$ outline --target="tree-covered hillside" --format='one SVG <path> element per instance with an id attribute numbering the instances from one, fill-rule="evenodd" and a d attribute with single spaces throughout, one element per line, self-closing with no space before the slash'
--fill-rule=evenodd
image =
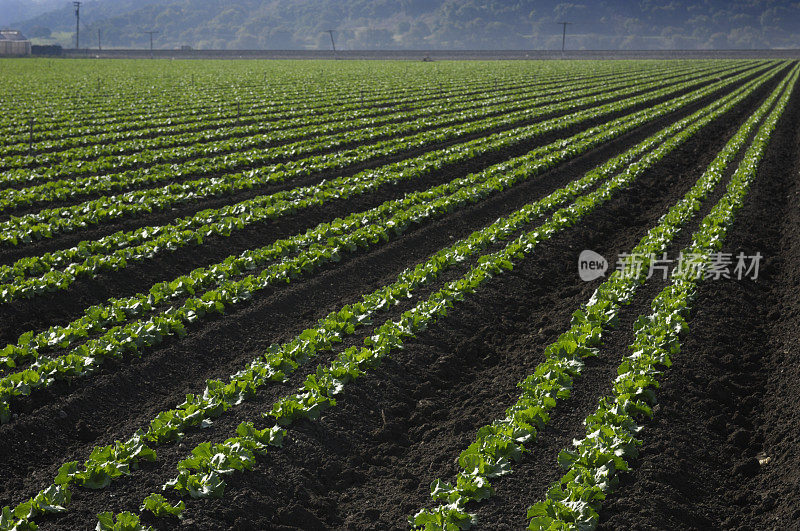
<path id="1" fill-rule="evenodd" d="M 86 0 L 81 11 L 83 44 L 96 46 L 98 28 L 105 46 L 144 47 L 150 42 L 144 30 L 156 30 L 155 45 L 160 48 L 174 48 L 185 44 L 196 48 L 235 49 L 323 49 L 331 47 L 327 29 L 335 29 L 336 46 L 342 49 L 548 49 L 561 47 L 561 20 L 574 23 L 568 27 L 568 47 L 575 49 L 670 49 L 800 47 L 800 3 L 774 0 L 636 1 L 584 1 L 570 2 L 524 0 L 260 0 Z M 62 2 L 63 7 L 16 24 L 25 31 L 49 30 L 67 46 L 74 30 L 74 13 L 70 2 Z"/>

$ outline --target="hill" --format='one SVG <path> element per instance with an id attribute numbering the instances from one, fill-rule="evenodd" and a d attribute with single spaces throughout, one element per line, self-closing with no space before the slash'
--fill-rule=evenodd
<path id="1" fill-rule="evenodd" d="M 335 29 L 337 48 L 348 49 L 553 49 L 561 47 L 561 20 L 570 21 L 567 44 L 570 49 L 617 49 L 800 48 L 800 3 L 781 1 L 720 0 L 655 2 L 647 0 L 633 2 L 611 1 L 594 2 L 442 0 L 231 0 L 224 3 L 212 0 L 166 0 L 147 2 L 132 0 L 98 0 L 85 2 L 80 15 L 86 44 L 96 45 L 99 29 L 105 46 L 124 47 L 146 47 L 150 41 L 144 30 L 156 30 L 155 46 L 171 49 L 185 44 L 200 49 L 325 49 L 331 46 L 328 29 Z M 53 32 L 53 40 L 74 46 L 74 11 L 66 1 L 58 8 L 21 21 L 17 26 L 37 37 Z"/>

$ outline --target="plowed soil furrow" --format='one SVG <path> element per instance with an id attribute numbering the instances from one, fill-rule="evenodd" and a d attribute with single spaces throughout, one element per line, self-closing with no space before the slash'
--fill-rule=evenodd
<path id="1" fill-rule="evenodd" d="M 518 394 L 515 384 L 539 362 L 540 350 L 566 328 L 571 312 L 589 297 L 597 283 L 582 283 L 575 270 L 577 255 L 583 248 L 593 248 L 614 262 L 617 252 L 629 250 L 672 204 L 686 192 L 760 99 L 754 97 L 730 114 L 712 124 L 608 204 L 540 248 L 512 272 L 494 279 L 477 295 L 468 300 L 369 375 L 347 387 L 337 406 L 316 423 L 298 423 L 285 447 L 260 460 L 255 471 L 231 476 L 225 499 L 191 503 L 185 524 L 204 529 L 237 527 L 270 528 L 289 526 L 305 529 L 346 528 L 404 528 L 407 514 L 428 503 L 428 482 L 438 477 L 450 478 L 455 471 L 454 458 L 474 437 L 474 429 L 500 415 Z M 77 525 L 113 498 L 118 508 L 133 508 L 149 490 L 131 478 L 103 495 L 104 503 L 93 503 L 89 495 L 79 497 L 71 515 L 53 522 L 57 526 Z M 586 372 L 595 376 L 597 387 L 573 400 L 593 405 L 609 370 L 600 360 Z M 261 397 L 232 413 L 224 423 L 257 418 L 256 413 L 268 409 L 270 402 Z M 572 425 L 556 425 L 562 431 L 577 432 L 583 417 L 574 413 Z M 207 429 L 207 440 L 223 439 L 222 425 Z M 520 519 L 511 512 L 491 525 L 512 525 Z M 161 451 L 165 455 L 188 450 L 192 445 Z M 585 377 L 577 385 L 592 387 L 593 381 Z M 170 476 L 159 467 L 157 479 Z M 143 482 L 154 484 L 149 473 Z"/>
<path id="2" fill-rule="evenodd" d="M 421 155 L 428 152 L 514 128 L 506 126 L 426 147 L 407 151 L 400 154 L 350 166 L 340 170 L 319 173 L 310 176 L 292 180 L 288 183 L 269 185 L 225 195 L 196 200 L 189 203 L 179 204 L 166 211 L 154 211 L 86 227 L 71 233 L 61 234 L 48 239 L 25 245 L 0 249 L 0 263 L 10 263 L 24 256 L 33 256 L 47 252 L 72 246 L 84 239 L 97 239 L 120 230 L 130 230 L 149 225 L 168 223 L 177 218 L 187 216 L 208 208 L 215 208 L 239 202 L 256 196 L 270 194 L 284 189 L 312 184 L 346 175 L 351 175 L 363 170 L 375 168 L 391 163 Z M 587 128 L 653 105 L 668 98 L 661 98 L 650 103 L 639 105 L 633 108 L 601 119 L 589 120 L 563 131 L 544 135 L 532 142 L 525 142 L 510 151 L 520 154 L 556 139 L 575 134 Z M 715 96 L 710 96 L 703 100 L 706 104 Z M 526 123 L 536 123 L 542 120 L 536 119 Z M 724 91 L 729 91 L 736 87 L 727 87 Z M 740 82 L 738 86 L 747 81 L 750 77 Z M 391 184 L 381 188 L 392 188 Z"/>
<path id="3" fill-rule="evenodd" d="M 498 493 L 486 503 L 473 505 L 479 520 L 479 529 L 519 529 L 527 526 L 527 507 L 546 496 L 547 489 L 565 473 L 557 461 L 557 454 L 563 449 L 571 448 L 573 440 L 585 437 L 584 419 L 596 409 L 600 397 L 608 395 L 622 357 L 630 353 L 628 348 L 634 339 L 633 324 L 640 315 L 650 315 L 652 301 L 670 281 L 657 271 L 637 292 L 630 304 L 621 309 L 617 326 L 606 333 L 597 358 L 589 359 L 582 375 L 575 380 L 572 397 L 558 404 L 552 413 L 551 421 L 528 448 L 532 453 L 516 466 L 513 473 L 496 479 L 493 483 Z M 675 260 L 683 249 L 691 243 L 693 233 L 704 218 L 725 193 L 727 184 L 745 153 L 745 146 L 728 166 L 723 178 L 693 218 L 674 239 L 666 251 L 668 259 Z M 704 157 L 697 158 L 691 167 L 685 167 L 682 173 L 699 177 L 716 154 L 709 153 Z M 723 144 L 737 131 L 734 125 L 721 140 Z M 747 141 L 752 142 L 754 134 Z M 744 115 L 739 123 L 746 120 Z M 619 250 L 628 252 L 629 248 Z"/>
<path id="4" fill-rule="evenodd" d="M 724 246 L 723 252 L 750 255 L 760 252 L 764 256 L 757 279 L 707 281 L 701 285 L 681 352 L 673 357 L 673 365 L 664 375 L 653 420 L 644 424 L 641 453 L 601 512 L 601 529 L 794 529 L 800 519 L 797 491 L 800 408 L 797 400 L 799 375 L 797 354 L 798 278 L 797 260 L 800 252 L 798 208 L 800 164 L 800 135 L 796 129 L 800 114 L 800 94 L 796 91 L 776 130 L 747 199 Z"/>
<path id="5" fill-rule="evenodd" d="M 562 186 L 579 175 L 669 123 L 665 117 L 663 123 L 654 124 L 619 139 L 565 166 L 474 206 L 408 233 L 401 238 L 371 252 L 358 254 L 303 282 L 259 294 L 251 304 L 228 316 L 216 319 L 195 330 L 184 341 L 172 342 L 145 354 L 143 359 L 108 365 L 98 380 L 86 390 L 87 380 L 57 385 L 33 398 L 19 401 L 18 407 L 23 416 L 17 422 L 0 428 L 8 432 L 0 441 L 7 452 L 24 451 L 28 455 L 18 463 L 26 467 L 29 459 L 35 458 L 44 465 L 65 450 L 64 445 L 80 443 L 80 429 L 86 421 L 105 429 L 123 416 L 138 415 L 138 426 L 169 404 L 174 406 L 189 389 L 199 390 L 208 377 L 224 377 L 270 343 L 288 339 L 330 311 L 391 280 L 403 269 L 459 238 L 530 201 Z M 67 422 L 76 429 L 42 435 L 47 441 L 41 440 L 48 458 L 42 454 L 43 448 L 30 447 L 17 434 L 46 425 L 43 418 L 56 420 L 64 406 L 76 400 L 80 405 L 69 411 Z M 124 393 L 127 397 L 113 407 L 109 402 L 116 393 L 110 391 L 129 381 L 133 387 Z M 170 402 L 151 396 L 151 389 L 173 389 Z M 205 359 L 203 366 L 194 368 L 190 379 L 180 377 L 186 366 L 196 365 L 199 359 Z M 123 437 L 131 430 L 126 424 L 123 430 L 113 429 L 107 440 Z M 208 344 L 221 346 L 208 352 L 195 351 Z M 234 360 L 225 348 L 236 348 Z M 221 352 L 230 363 L 219 363 Z M 61 403 L 58 397 L 69 397 L 66 404 Z M 54 305 L 43 303 L 41 311 Z M 100 418 L 94 415 L 99 411 L 104 412 Z M 216 366 L 215 373 L 207 372 Z"/>
<path id="6" fill-rule="evenodd" d="M 282 125 L 281 133 L 333 124 L 334 100 L 385 123 L 368 129 L 357 117 L 318 138 L 345 134 L 345 144 L 232 170 L 203 169 L 204 175 L 177 175 L 158 183 L 121 183 L 121 189 L 60 199 L 44 196 L 0 212 L 0 222 L 58 207 L 76 207 L 94 199 L 204 178 L 223 178 L 247 169 L 308 162 L 311 157 L 340 162 L 338 153 L 391 140 L 400 153 L 298 177 L 210 197 L 182 200 L 163 210 L 129 213 L 18 246 L 0 243 L 0 265 L 64 249 L 122 231 L 169 224 L 201 212 L 398 163 L 416 168 L 416 157 L 449 152 L 470 141 L 512 131 L 513 145 L 486 155 L 464 150 L 471 159 L 419 176 L 269 220 L 130 263 L 121 269 L 78 278 L 66 289 L 0 305 L 0 366 L 4 384 L 0 429 L 0 506 L 26 512 L 25 501 L 50 485 L 64 462 L 84 462 L 94 450 L 131 437 L 159 415 L 202 393 L 211 379 L 225 382 L 276 345 L 290 341 L 328 315 L 382 287 L 444 248 L 544 197 L 780 64 L 778 73 L 577 222 L 550 235 L 504 273 L 496 275 L 335 394 L 335 404 L 314 421 L 294 420 L 281 445 L 256 456 L 253 469 L 223 475 L 226 484 L 222 498 L 191 498 L 163 488 L 196 446 L 228 440 L 242 421 L 263 428 L 275 425 L 269 410 L 349 347 L 360 347 L 388 320 L 395 320 L 521 234 L 550 220 L 552 211 L 443 270 L 396 304 L 377 311 L 331 350 L 318 352 L 281 382 L 263 382 L 251 396 L 170 443 L 147 442 L 158 455 L 96 491 L 71 483 L 65 513 L 33 507 L 30 518 L 44 530 L 95 529 L 99 513 L 130 511 L 155 530 L 408 530 L 410 515 L 440 505 L 430 495 L 433 480 L 454 481 L 460 453 L 476 440 L 479 428 L 501 418 L 521 394 L 518 386 L 543 360 L 543 355 L 618 263 L 694 185 L 737 131 L 793 69 L 798 61 L 515 63 L 427 63 L 421 64 L 338 61 L 301 64 L 216 63 L 205 66 L 208 78 L 195 89 L 193 65 L 172 61 L 168 74 L 150 62 L 109 66 L 93 61 L 10 60 L 4 84 L 11 114 L 30 112 L 46 121 L 36 124 L 29 171 L 61 168 L 78 178 L 62 155 L 90 162 L 105 156 L 67 147 L 57 138 L 36 144 L 49 126 L 88 125 L 109 134 L 121 122 L 119 164 L 147 174 L 162 164 L 125 158 L 195 145 L 211 148 L 227 139 L 258 142 L 206 156 L 229 158 L 252 149 L 279 149 L 304 139 L 266 139 L 250 128 L 261 123 Z M 795 87 L 722 246 L 733 277 L 701 282 L 671 368 L 661 367 L 653 418 L 639 418 L 642 446 L 601 507 L 598 530 L 800 529 L 800 87 Z M 512 187 L 445 215 L 438 213 L 388 237 L 292 280 L 257 290 L 219 315 L 206 314 L 156 346 L 99 363 L 89 376 L 53 379 L 29 394 L 6 375 L 29 376 L 27 357 L 13 368 L 14 345 L 33 333 L 80 319 L 91 306 L 146 292 L 153 286 L 354 213 L 479 172 L 608 122 L 652 107 L 745 72 L 746 78 Z M 634 325 L 670 280 L 655 273 L 618 311 L 615 327 L 604 331 L 597 357 L 586 359 L 569 398 L 561 398 L 510 473 L 491 479 L 494 491 L 488 499 L 466 505 L 481 531 L 519 530 L 528 527 L 527 511 L 564 473 L 557 454 L 587 434 L 584 420 L 611 391 L 618 367 L 634 339 Z M 487 110 L 486 118 L 508 115 L 494 98 L 509 97 L 507 104 L 530 107 L 530 93 L 544 84 L 570 108 L 421 147 L 407 140 L 416 133 L 449 129 L 429 122 L 413 133 L 389 132 L 379 128 L 408 122 L 402 111 L 444 104 Z M 592 79 L 592 95 L 610 94 L 621 77 L 660 75 L 659 87 L 644 90 L 640 82 L 622 101 L 674 85 L 676 76 L 689 74 L 702 85 L 527 140 L 516 129 L 563 118 L 601 104 L 574 106 L 572 89 L 552 83 L 556 74 L 571 83 Z M 756 134 L 758 123 L 700 207 L 665 248 L 673 267 L 703 219 L 720 200 Z M 180 517 L 158 517 L 141 509 L 144 498 L 155 491 L 187 506 Z M 577 258 L 587 248 L 607 258 L 609 269 L 600 279 L 582 281 Z M 761 257 L 757 277 L 735 278 L 738 254 Z M 112 326 L 42 353 L 58 358 L 111 330 Z M 149 319 L 187 301 L 183 295 L 118 325 Z M 28 121 L 4 142 L 14 150 L 27 141 Z M 88 146 L 91 131 L 67 128 L 64 137 Z M 274 112 L 278 105 L 311 124 L 286 123 Z M 8 197 L 41 182 L 0 184 Z M 176 170 L 204 159 L 174 152 Z M 235 282 L 273 265 L 272 261 L 228 279 Z M 174 111 L 167 131 L 146 121 L 168 117 Z M 381 136 L 361 142 L 354 135 L 373 129 Z M 215 130 L 231 137 L 189 139 Z M 171 143 L 124 138 L 128 132 Z M 133 103 L 150 98 L 154 105 L 136 110 Z M 19 163 L 14 156 L 0 156 L 0 165 Z M 30 93 L 11 93 L 28 82 Z M 101 71 L 111 77 L 101 91 Z M 456 112 L 457 124 L 472 124 Z"/>
<path id="7" fill-rule="evenodd" d="M 177 251 L 159 255 L 154 259 L 132 264 L 124 270 L 100 274 L 92 279 L 81 278 L 67 290 L 0 306 L 0 342 L 8 343 L 16 340 L 21 331 L 43 329 L 56 324 L 65 324 L 81 315 L 83 309 L 113 297 L 123 297 L 144 291 L 157 282 L 174 278 L 191 270 L 218 262 L 230 255 L 269 244 L 277 239 L 297 234 L 320 223 L 370 208 L 413 191 L 422 190 L 483 169 L 513 157 L 520 156 L 537 147 L 560 138 L 566 138 L 602 121 L 594 120 L 589 124 L 583 124 L 558 134 L 550 134 L 534 141 L 523 142 L 513 148 L 449 167 L 445 170 L 422 179 L 385 185 L 372 193 L 335 201 L 276 220 L 253 224 L 229 237 L 210 237 L 200 246 L 186 246 Z M 711 101 L 709 97 L 640 128 L 586 155 L 580 159 L 590 162 L 607 158 L 618 150 L 623 150 L 675 120 L 688 115 Z M 52 242 L 41 242 L 32 246 L 42 253 Z M 569 181 L 551 180 L 554 189 Z"/>
<path id="8" fill-rule="evenodd" d="M 288 339 L 329 311 L 355 299 L 356 295 L 389 281 L 402 269 L 452 241 L 566 182 L 674 120 L 672 116 L 634 132 L 544 176 L 438 222 L 413 231 L 376 251 L 356 256 L 305 282 L 260 295 L 253 303 L 230 315 L 213 320 L 181 341 L 172 341 L 136 360 L 110 365 L 90 379 L 59 385 L 22 404 L 21 417 L 0 428 L 1 453 L 15 457 L 4 467 L 2 504 L 16 499 L 22 491 L 33 491 L 50 481 L 61 462 L 72 459 L 84 460 L 92 446 L 128 436 L 164 408 L 173 407 L 182 400 L 182 393 L 201 390 L 204 381 L 210 377 L 225 378 L 270 343 Z M 574 232 L 596 234 L 592 241 L 596 244 L 615 231 L 622 218 L 614 214 L 597 223 L 586 223 Z M 571 313 L 573 300 L 585 298 L 588 287 L 571 278 L 566 280 L 570 285 L 553 300 L 564 299 L 563 310 Z M 97 496 L 87 496 L 86 505 L 81 505 L 82 493 L 75 498 L 77 519 L 96 509 L 91 501 Z M 681 156 L 708 152 L 708 146 L 695 138 Z M 644 196 L 646 188 L 637 187 L 624 195 Z M 641 208 L 644 216 L 657 216 L 650 206 Z M 648 200 L 655 203 L 668 200 L 655 194 Z M 718 133 L 727 130 L 727 123 L 717 123 Z M 554 247 L 550 252 L 553 257 L 560 254 L 561 247 Z M 237 411 L 226 423 L 241 420 Z M 650 181 L 661 181 L 664 177 L 660 172 L 658 177 L 650 176 Z M 167 450 L 179 455 L 183 449 Z M 252 408 L 264 405 L 254 401 Z M 63 525 L 73 521 L 69 515 Z"/>
<path id="9" fill-rule="evenodd" d="M 364 104 L 358 111 L 370 110 L 368 117 L 380 118 L 396 112 L 405 105 L 427 102 L 432 104 L 451 97 L 457 97 L 476 96 L 466 101 L 480 101 L 487 98 L 487 87 L 476 90 L 465 90 L 450 94 L 446 96 L 438 93 L 432 94 L 427 97 L 410 97 L 376 105 Z M 250 114 L 232 115 L 226 118 L 232 120 L 238 120 L 243 125 L 266 124 L 288 120 L 284 118 L 278 118 L 271 116 L 265 111 Z M 499 93 L 512 95 L 516 92 L 536 87 L 540 83 L 521 83 L 509 85 L 501 85 L 494 93 Z M 176 134 L 184 134 L 188 132 L 200 134 L 209 131 L 216 131 L 219 126 L 198 120 L 196 127 L 188 131 L 181 131 Z M 214 142 L 221 139 L 216 139 L 209 140 L 204 139 L 192 140 L 180 140 L 166 147 L 177 147 Z M 56 147 L 49 147 L 41 150 L 34 150 L 33 155 L 52 153 L 59 153 L 73 149 L 72 147 L 60 149 Z M 148 135 L 136 137 L 136 141 L 148 138 L 158 138 L 171 133 L 158 128 Z M 140 149 L 132 147 L 114 155 L 128 155 L 143 151 Z M 74 158 L 77 160 L 91 161 L 103 156 L 93 154 Z M 234 132 L 228 138 L 246 138 L 252 135 L 241 132 Z M 279 131 L 287 131 L 300 128 L 302 126 L 295 125 L 288 127 L 279 127 Z M 316 117 L 331 113 L 330 108 L 327 112 L 321 113 L 314 111 L 307 113 Z M 316 125 L 329 124 L 338 120 L 332 117 L 331 119 Z M 27 168 L 37 168 L 43 165 L 34 162 Z M 358 103 L 357 97 L 342 105 Z M 18 187 L 0 184 L 0 188 L 14 188 Z M 71 138 L 68 134 L 60 138 Z M 160 147 L 148 149 L 163 149 Z M 22 154 L 27 154 L 24 148 Z M 106 134 L 102 132 L 97 134 Z"/>
<path id="10" fill-rule="evenodd" d="M 120 194 L 136 190 L 152 189 L 196 179 L 218 177 L 224 173 L 209 173 L 174 177 L 170 180 L 122 187 L 116 190 L 83 194 L 65 199 L 44 201 L 5 210 L 0 213 L 0 220 L 7 220 L 11 216 L 18 216 L 34 213 L 46 208 L 70 206 L 111 194 Z M 313 156 L 323 156 L 358 147 L 367 144 L 372 144 L 464 124 L 469 121 L 457 116 L 453 122 L 447 125 L 433 124 L 420 127 L 410 133 L 394 134 L 390 133 L 376 136 L 365 141 L 353 140 L 334 147 L 324 147 L 316 149 L 312 152 L 305 152 L 274 158 L 269 164 L 280 164 L 294 162 Z M 592 104 L 577 105 L 568 111 L 553 112 L 513 126 L 497 127 L 494 131 L 501 131 L 520 126 L 541 121 L 591 107 Z M 312 177 L 312 181 L 307 177 L 267 186 L 274 191 L 300 186 L 296 182 L 311 183 L 318 181 Z M 266 142 L 262 145 L 246 149 L 268 149 L 313 139 L 311 137 L 272 143 Z M 184 157 L 156 164 L 182 164 L 191 162 L 198 157 Z M 134 168 L 123 167 L 120 171 L 146 171 L 155 164 L 144 163 Z M 356 129 L 321 135 L 320 138 L 327 136 L 335 136 L 348 132 L 356 132 L 373 127 L 365 126 Z M 495 108 L 484 117 L 489 118 L 504 115 L 505 111 Z M 403 116 L 398 116 L 391 124 L 396 124 L 409 121 Z M 226 150 L 214 155 L 221 157 L 236 153 L 232 150 Z M 461 139 L 440 143 L 442 147 L 464 141 Z M 464 136 L 468 140 L 487 135 L 480 133 Z M 249 167 L 236 169 L 237 173 L 251 168 Z M 96 173 L 79 175 L 85 177 L 97 175 Z M 474 107 L 480 107 L 481 103 L 475 102 Z M 720 75 L 722 79 L 732 74 Z M 113 176 L 118 170 L 108 173 Z M 520 94 L 517 99 L 525 99 Z M 258 166 L 267 166 L 260 162 Z M 69 175 L 62 178 L 69 179 Z M 598 94 L 594 92 L 588 95 Z"/>

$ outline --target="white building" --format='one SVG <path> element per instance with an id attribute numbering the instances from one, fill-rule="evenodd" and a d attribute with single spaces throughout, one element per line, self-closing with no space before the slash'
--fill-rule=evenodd
<path id="1" fill-rule="evenodd" d="M 19 30 L 4 30 L 0 30 L 0 57 L 7 56 L 27 56 L 31 55 L 31 43 Z"/>

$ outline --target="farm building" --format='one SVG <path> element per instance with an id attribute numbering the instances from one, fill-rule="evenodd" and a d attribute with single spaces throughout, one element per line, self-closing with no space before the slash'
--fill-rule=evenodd
<path id="1" fill-rule="evenodd" d="M 0 30 L 0 57 L 5 56 L 24 56 L 31 55 L 31 43 L 19 30 Z"/>

